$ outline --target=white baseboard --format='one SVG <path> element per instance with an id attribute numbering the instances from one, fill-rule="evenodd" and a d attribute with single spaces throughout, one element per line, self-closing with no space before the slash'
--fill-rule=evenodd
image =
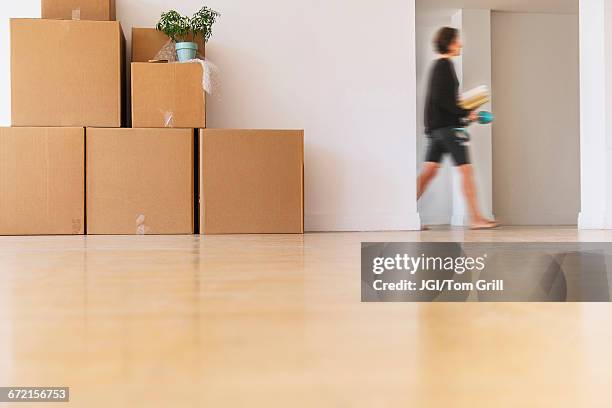
<path id="1" fill-rule="evenodd" d="M 451 218 L 451 226 L 460 227 L 464 227 L 469 225 L 469 221 L 470 219 L 468 215 L 462 214 L 453 214 Z"/>
<path id="2" fill-rule="evenodd" d="M 450 225 L 450 214 L 444 214 L 440 213 L 436 214 L 426 213 L 420 212 L 421 223 L 428 226 L 445 225 Z"/>
<path id="3" fill-rule="evenodd" d="M 412 213 L 401 216 L 394 214 L 366 215 L 358 216 L 331 214 L 305 214 L 305 232 L 359 232 L 382 231 L 419 231 L 421 228 L 421 220 L 418 213 Z"/>

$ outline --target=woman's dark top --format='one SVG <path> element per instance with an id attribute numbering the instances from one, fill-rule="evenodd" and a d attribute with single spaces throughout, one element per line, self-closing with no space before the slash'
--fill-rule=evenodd
<path id="1" fill-rule="evenodd" d="M 428 135 L 434 130 L 449 127 L 461 127 L 463 118 L 469 116 L 470 111 L 463 109 L 458 105 L 459 95 L 458 96 L 459 82 L 452 61 L 448 58 L 440 58 L 435 62 L 430 76 L 425 111 L 425 130 Z"/>

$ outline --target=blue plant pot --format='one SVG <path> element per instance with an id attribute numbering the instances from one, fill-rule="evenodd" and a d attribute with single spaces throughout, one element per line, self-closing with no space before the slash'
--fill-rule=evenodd
<path id="1" fill-rule="evenodd" d="M 175 44 L 175 46 L 177 53 L 178 61 L 183 62 L 191 60 L 196 58 L 197 54 L 198 47 L 197 43 L 193 42 L 180 42 Z"/>

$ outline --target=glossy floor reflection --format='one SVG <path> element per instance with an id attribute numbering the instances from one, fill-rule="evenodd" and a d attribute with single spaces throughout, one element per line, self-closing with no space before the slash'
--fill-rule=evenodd
<path id="1" fill-rule="evenodd" d="M 130 237 L 64 237 L 0 238 L 0 386 L 71 386 L 71 404 L 34 404 L 43 406 L 106 407 L 596 407 L 611 407 L 612 362 L 612 306 L 605 304 L 360 304 L 359 250 L 361 241 L 612 241 L 611 232 L 580 232 L 570 229 L 504 229 L 484 232 L 445 231 L 393 233 L 319 234 L 300 236 Z"/>

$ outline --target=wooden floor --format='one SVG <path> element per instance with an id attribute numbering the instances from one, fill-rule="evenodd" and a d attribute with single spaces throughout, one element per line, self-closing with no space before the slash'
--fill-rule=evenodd
<path id="1" fill-rule="evenodd" d="M 360 304 L 360 241 L 612 241 L 612 232 L 584 232 L 560 228 L 555 229 L 507 229 L 485 232 L 442 231 L 394 233 L 316 234 L 300 236 L 133 237 L 0 237 L 0 386 L 71 386 L 71 404 L 33 404 L 37 407 L 377 407 L 612 407 L 612 305 L 604 304 Z"/>

